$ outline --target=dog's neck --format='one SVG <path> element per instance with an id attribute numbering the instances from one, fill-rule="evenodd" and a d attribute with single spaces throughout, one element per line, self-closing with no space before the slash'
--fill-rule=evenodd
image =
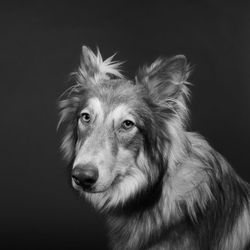
<path id="1" fill-rule="evenodd" d="M 163 214 L 165 209 L 163 207 L 165 203 L 162 199 L 162 181 L 146 193 L 142 194 L 133 200 L 132 200 L 125 206 L 113 210 L 108 213 L 108 221 L 110 240 L 112 249 L 150 249 L 150 246 L 154 246 L 156 242 L 167 241 L 171 250 L 173 245 L 183 246 L 182 250 L 189 245 L 192 238 L 190 235 L 192 224 L 188 219 L 180 219 L 176 224 L 176 219 L 174 214 L 169 215 L 169 222 L 166 226 L 166 221 L 163 220 Z M 175 221 L 175 223 L 171 224 L 171 220 Z M 188 233 L 190 237 L 186 237 Z"/>
<path id="2" fill-rule="evenodd" d="M 192 171 L 187 161 L 187 165 L 181 167 L 183 168 L 176 172 L 174 177 L 168 176 L 168 180 L 164 179 L 153 188 L 147 192 L 141 194 L 127 205 L 116 210 L 110 211 L 107 216 L 108 220 L 110 238 L 110 242 L 112 249 L 125 249 L 129 250 L 150 249 L 157 249 L 157 244 L 164 245 L 164 249 L 170 250 L 177 249 L 206 249 L 209 245 L 212 250 L 215 245 L 213 237 L 223 238 L 223 232 L 220 227 L 225 228 L 230 232 L 237 232 L 228 240 L 222 240 L 220 243 L 221 249 L 229 249 L 224 247 L 233 244 L 240 244 L 245 241 L 246 236 L 240 234 L 242 227 L 246 228 L 246 232 L 249 231 L 248 226 L 249 214 L 243 213 L 239 218 L 243 222 L 234 228 L 231 227 L 238 218 L 235 214 L 236 208 L 241 207 L 243 212 L 245 206 L 239 206 L 246 203 L 244 196 L 248 191 L 247 187 L 240 191 L 242 195 L 239 197 L 229 197 L 227 191 L 241 187 L 238 179 L 231 176 L 230 173 L 223 173 L 219 179 L 222 183 L 214 183 L 210 191 L 214 194 L 212 199 L 209 197 L 207 187 L 208 183 L 204 178 L 202 184 L 197 178 L 201 176 L 192 176 Z M 188 178 L 196 181 L 192 187 L 187 185 Z M 221 218 L 225 213 L 232 219 L 228 220 L 226 216 L 222 221 Z M 181 181 L 186 188 L 185 193 L 180 184 Z M 217 190 L 213 190 L 217 185 L 223 189 Z M 183 200 L 178 201 L 177 196 L 183 196 Z M 172 187 L 181 187 L 177 190 L 173 190 Z M 238 235 L 240 235 L 241 240 L 234 238 Z M 225 178 L 230 178 L 230 182 L 226 182 Z M 229 184 L 231 186 L 224 186 L 224 182 Z M 235 206 L 235 209 L 230 209 L 230 206 Z M 187 167 L 189 175 L 185 174 L 187 170 Z M 239 202 L 234 204 L 235 199 Z M 198 173 L 196 169 L 193 173 Z M 225 200 L 221 201 L 222 196 Z M 221 224 L 217 225 L 218 220 Z M 178 179 L 181 175 L 183 177 Z"/>
<path id="3" fill-rule="evenodd" d="M 184 250 L 190 243 L 191 239 L 190 235 L 192 224 L 189 218 L 185 218 L 180 204 L 176 201 L 177 193 L 184 190 L 172 190 L 177 181 L 181 183 L 185 179 L 179 180 L 184 175 L 178 173 L 181 167 L 178 163 L 176 166 L 176 172 L 171 169 L 171 174 L 168 172 L 163 173 L 156 184 L 137 194 L 134 198 L 129 200 L 124 206 L 117 206 L 109 211 L 107 215 L 109 228 L 110 228 L 110 237 L 112 249 L 123 249 L 127 246 L 125 249 L 147 249 L 156 242 L 159 242 L 164 236 L 164 241 L 168 241 L 169 249 L 173 249 L 172 246 L 175 245 L 183 246 Z M 185 236 L 189 233 L 189 237 Z M 168 235 L 166 240 L 166 234 Z"/>
<path id="4" fill-rule="evenodd" d="M 170 183 L 173 182 L 172 177 L 165 173 L 154 186 L 150 187 L 140 193 L 124 205 L 109 211 L 107 215 L 108 221 L 109 231 L 112 249 L 123 249 L 127 246 L 125 249 L 147 249 L 154 245 L 157 242 L 164 240 L 169 247 L 169 249 L 173 249 L 172 246 L 182 246 L 184 249 L 190 245 L 193 238 L 190 234 L 192 225 L 192 223 L 189 217 L 184 217 L 181 205 L 176 203 L 174 195 Z M 192 247 L 194 244 L 192 241 Z"/>

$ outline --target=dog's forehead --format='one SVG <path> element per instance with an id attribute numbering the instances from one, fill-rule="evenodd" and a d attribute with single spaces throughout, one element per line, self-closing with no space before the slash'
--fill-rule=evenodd
<path id="1" fill-rule="evenodd" d="M 131 81 L 125 80 L 112 80 L 114 81 L 110 81 L 103 83 L 105 84 L 100 85 L 100 96 L 103 100 L 104 101 L 112 103 L 121 102 L 125 102 L 123 101 L 129 100 L 135 97 L 136 95 L 136 86 Z"/>
<path id="2" fill-rule="evenodd" d="M 124 80 L 114 81 L 116 80 L 112 81 L 106 82 L 101 85 L 97 87 L 96 96 L 100 101 L 105 108 L 108 109 L 113 109 L 120 105 L 128 105 L 130 106 L 134 104 L 134 103 L 138 98 L 137 92 L 136 90 L 136 86 L 129 81 Z"/>
<path id="3" fill-rule="evenodd" d="M 98 116 L 103 118 L 108 117 L 112 117 L 117 119 L 122 116 L 126 115 L 135 107 L 138 100 L 138 93 L 136 86 L 132 83 L 128 81 L 124 80 L 120 80 L 118 81 L 114 80 L 114 81 L 105 82 L 95 87 L 89 96 L 87 103 L 87 106 L 92 109 L 96 113 L 100 115 Z"/>

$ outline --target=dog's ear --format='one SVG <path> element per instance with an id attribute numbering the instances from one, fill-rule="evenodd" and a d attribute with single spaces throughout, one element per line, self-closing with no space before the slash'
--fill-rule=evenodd
<path id="1" fill-rule="evenodd" d="M 86 46 L 82 46 L 82 55 L 81 57 L 79 70 L 85 74 L 89 77 L 94 77 L 94 75 L 98 73 L 97 62 L 97 58 L 95 54 L 87 47 Z"/>
<path id="2" fill-rule="evenodd" d="M 138 74 L 135 81 L 139 84 L 144 84 L 148 90 L 150 95 L 153 100 L 162 102 L 168 99 L 174 99 L 179 97 L 183 92 L 190 70 L 190 69 L 187 63 L 186 57 L 183 55 L 179 55 L 166 59 L 158 59 L 150 66 L 146 66 L 139 70 Z"/>
<path id="3" fill-rule="evenodd" d="M 97 53 L 96 54 L 90 49 L 86 46 L 82 46 L 82 54 L 80 62 L 79 71 L 78 69 L 77 76 L 79 80 L 80 78 L 80 82 L 84 83 L 84 80 L 89 80 L 94 84 L 98 83 L 101 79 L 102 80 L 110 79 L 111 76 L 122 78 L 123 77 L 119 70 L 120 66 L 122 63 L 120 62 L 112 61 L 114 55 L 104 60 L 103 59 L 100 53 L 99 49 L 97 49 Z"/>

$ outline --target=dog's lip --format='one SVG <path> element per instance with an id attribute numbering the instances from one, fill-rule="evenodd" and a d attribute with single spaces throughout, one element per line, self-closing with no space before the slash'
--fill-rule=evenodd
<path id="1" fill-rule="evenodd" d="M 99 190 L 95 189 L 95 186 L 91 187 L 90 188 L 86 186 L 86 187 L 78 185 L 77 183 L 73 183 L 77 186 L 78 191 L 80 188 L 83 192 L 90 193 L 102 193 L 106 192 L 109 188 L 113 187 L 117 184 L 122 180 L 124 176 L 119 174 L 119 175 L 116 176 L 109 186 L 103 189 Z"/>
<path id="2" fill-rule="evenodd" d="M 77 185 L 77 189 L 79 190 L 79 189 L 83 191 L 83 192 L 90 193 L 103 193 L 108 190 L 109 187 L 105 188 L 106 189 L 99 190 L 95 189 L 95 188 L 94 186 L 90 188 L 82 186 Z"/>
<path id="3" fill-rule="evenodd" d="M 81 190 L 87 193 L 99 193 L 103 191 L 98 191 L 94 189 L 94 187 L 81 186 L 77 184 L 74 184 L 77 186 L 77 190 Z"/>

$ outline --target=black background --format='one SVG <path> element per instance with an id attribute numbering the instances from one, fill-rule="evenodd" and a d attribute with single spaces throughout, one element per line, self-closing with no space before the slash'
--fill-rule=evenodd
<path id="1" fill-rule="evenodd" d="M 39 249 L 58 248 L 107 249 L 106 229 L 103 218 L 73 192 L 67 181 L 66 164 L 62 161 L 58 147 L 61 135 L 55 131 L 58 118 L 56 106 L 58 96 L 67 88 L 68 74 L 77 67 L 82 45 L 86 44 L 95 50 L 97 44 L 105 58 L 118 51 L 116 58 L 126 62 L 124 69 L 128 76 L 133 77 L 139 66 L 151 62 L 160 55 L 170 56 L 177 54 L 185 54 L 195 69 L 190 79 L 192 83 L 191 128 L 202 133 L 214 147 L 224 155 L 244 179 L 250 181 L 250 145 L 249 120 L 250 108 L 250 6 L 247 2 L 199 1 L 149 1 L 138 1 L 133 3 L 128 1 L 85 1 L 29 2 L 25 1 L 0 3 L 0 25 L 1 113 L 1 150 L 0 233 L 1 237 L 0 246 Z"/>

